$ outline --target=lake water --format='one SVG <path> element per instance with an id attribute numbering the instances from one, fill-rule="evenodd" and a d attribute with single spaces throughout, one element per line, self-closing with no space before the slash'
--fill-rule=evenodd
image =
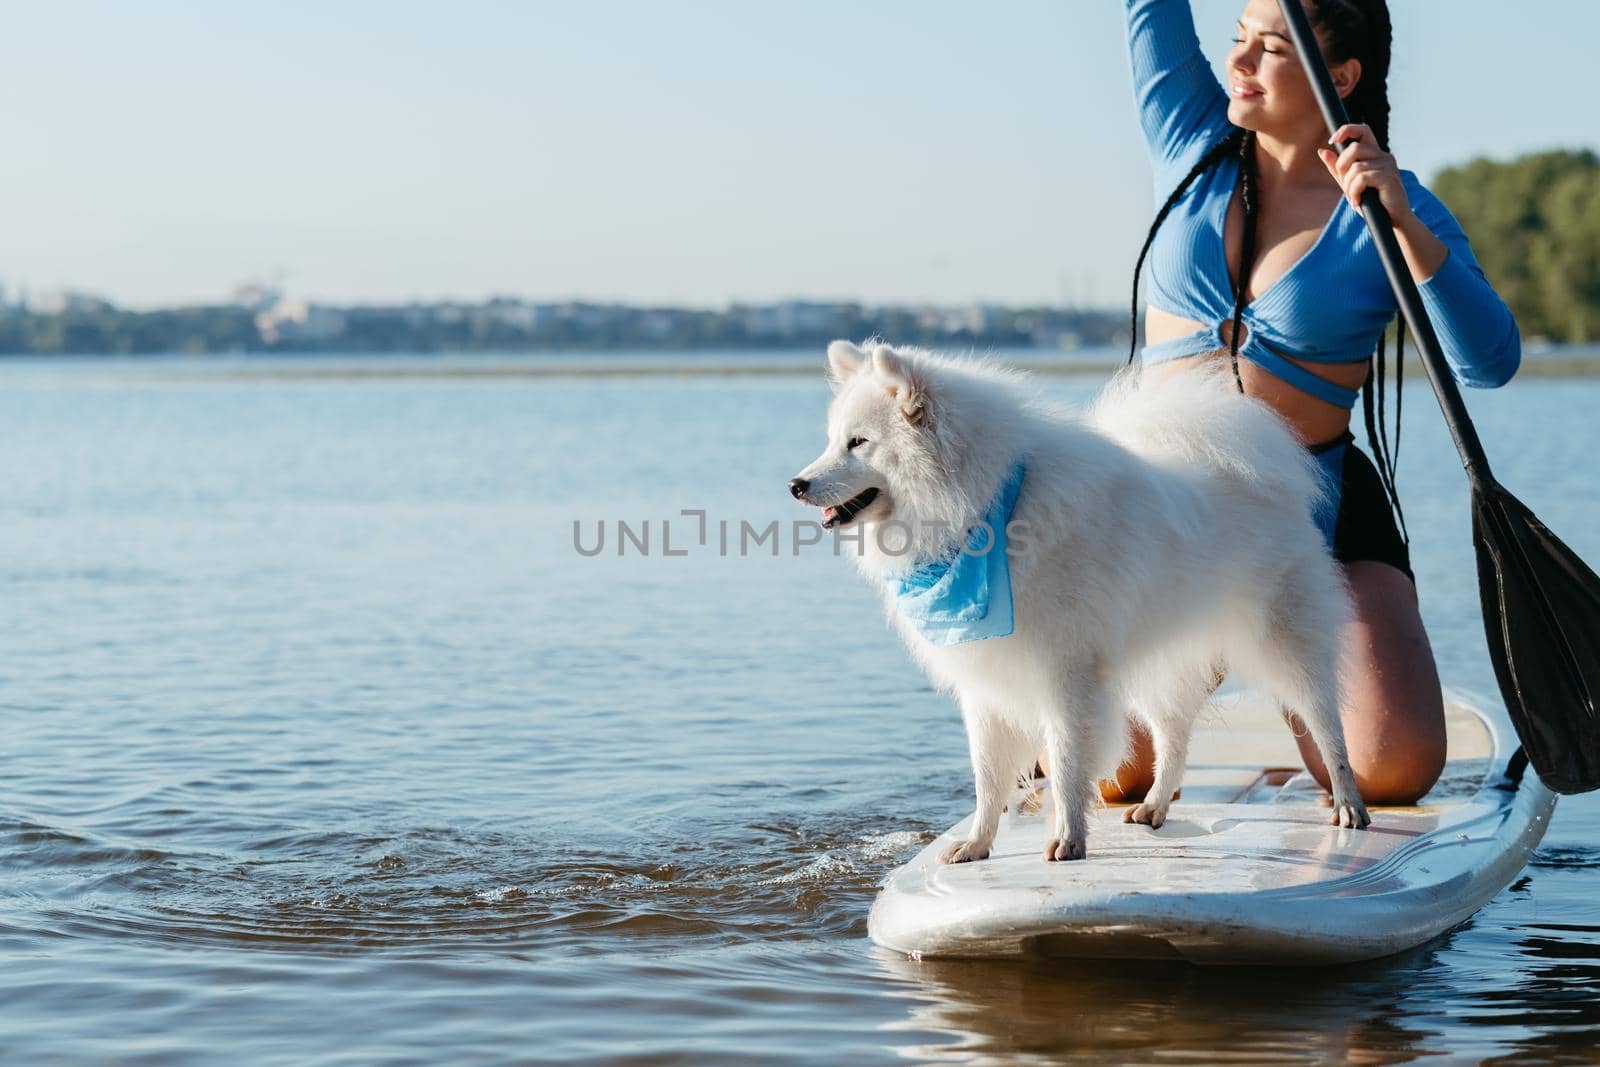
<path id="1" fill-rule="evenodd" d="M 850 563 L 819 548 L 721 555 L 717 524 L 802 519 L 783 483 L 820 449 L 826 391 L 820 376 L 360 378 L 298 374 L 296 361 L 0 361 L 0 1061 L 23 1063 L 677 1062 L 690 1063 L 1393 1061 L 1440 1053 L 1457 1059 L 1593 1060 L 1600 1033 L 1600 798 L 1566 798 L 1526 873 L 1463 927 L 1404 956 L 1355 967 L 1292 972 L 1156 966 L 916 963 L 869 944 L 864 922 L 879 879 L 969 808 L 969 774 L 957 712 L 921 680 Z M 1590 561 L 1600 560 L 1599 383 L 1531 380 L 1468 398 L 1501 477 Z M 1426 387 L 1409 389 L 1400 478 L 1427 620 L 1448 682 L 1492 692 L 1476 604 L 1465 485 Z M 580 556 L 572 535 L 621 520 L 651 520 L 651 554 Z M 1090 380 L 1048 377 L 1041 386 L 1068 401 L 1089 396 Z M 701 547 L 683 509 L 705 509 L 708 545 Z M 682 556 L 662 555 L 662 519 Z"/>

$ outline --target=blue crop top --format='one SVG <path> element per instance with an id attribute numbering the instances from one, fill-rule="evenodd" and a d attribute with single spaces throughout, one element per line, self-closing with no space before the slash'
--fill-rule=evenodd
<path id="1" fill-rule="evenodd" d="M 1239 354 L 1308 394 L 1349 409 L 1358 395 L 1291 362 L 1285 355 L 1315 364 L 1365 361 L 1398 307 L 1362 215 L 1341 197 L 1315 244 L 1276 281 L 1243 308 L 1246 336 Z M 1230 132 L 1227 95 L 1201 51 L 1188 0 L 1127 0 L 1127 28 L 1134 88 L 1141 126 L 1153 162 L 1157 201 L 1164 202 L 1198 160 Z M 1193 321 L 1214 324 L 1194 333 L 1144 348 L 1147 363 L 1227 349 L 1221 326 L 1232 319 L 1234 298 L 1224 248 L 1224 223 L 1240 169 L 1237 159 L 1225 158 L 1199 176 L 1174 207 L 1158 233 L 1149 253 L 1149 305 Z M 1520 338 L 1513 316 L 1485 278 L 1458 223 L 1440 201 L 1407 170 L 1400 173 L 1413 211 L 1448 249 L 1447 259 L 1419 289 L 1453 375 L 1466 386 L 1493 387 L 1506 383 L 1520 364 Z"/>

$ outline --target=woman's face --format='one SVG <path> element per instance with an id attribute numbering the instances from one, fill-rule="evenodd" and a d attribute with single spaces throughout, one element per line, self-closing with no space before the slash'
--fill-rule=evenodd
<path id="1" fill-rule="evenodd" d="M 1314 137 L 1325 129 L 1311 86 L 1300 64 L 1277 0 L 1249 0 L 1235 27 L 1235 40 L 1225 62 L 1230 102 L 1227 116 L 1234 125 L 1294 141 Z M 1359 61 L 1350 60 L 1330 68 L 1342 98 L 1353 88 L 1360 71 Z"/>

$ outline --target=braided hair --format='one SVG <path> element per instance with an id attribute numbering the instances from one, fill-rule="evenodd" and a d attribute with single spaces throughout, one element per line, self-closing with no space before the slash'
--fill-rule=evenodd
<path id="1" fill-rule="evenodd" d="M 1235 126 L 1229 134 L 1210 149 L 1183 178 L 1158 211 L 1137 258 L 1134 270 L 1130 311 L 1130 345 L 1128 364 L 1132 364 L 1138 352 L 1138 285 L 1143 266 L 1160 227 L 1187 190 L 1199 176 L 1227 156 L 1238 156 L 1240 163 L 1240 182 L 1242 203 L 1245 210 L 1245 228 L 1238 281 L 1235 287 L 1233 314 L 1233 334 L 1230 344 L 1230 358 L 1233 375 L 1239 391 L 1243 392 L 1237 361 L 1240 329 L 1244 304 L 1245 281 L 1249 265 L 1254 257 L 1256 219 L 1259 212 L 1259 197 L 1256 191 L 1255 134 Z"/>
<path id="2" fill-rule="evenodd" d="M 1316 0 L 1309 12 L 1330 63 L 1337 64 L 1353 58 L 1360 61 L 1362 74 L 1345 102 L 1350 121 L 1369 125 L 1382 149 L 1388 152 L 1390 108 L 1387 93 L 1387 78 L 1391 60 L 1392 26 L 1386 0 Z M 1135 360 L 1138 349 L 1138 285 L 1141 271 L 1159 228 L 1195 180 L 1226 157 L 1235 156 L 1239 159 L 1239 190 L 1244 216 L 1240 261 L 1235 283 L 1229 358 L 1236 386 L 1243 392 L 1238 363 L 1245 290 L 1256 253 L 1256 231 L 1260 205 L 1254 132 L 1235 127 L 1194 165 L 1159 209 L 1136 260 L 1132 284 L 1129 364 Z M 1409 538 L 1395 486 L 1395 462 L 1398 454 L 1404 362 L 1404 321 L 1396 319 L 1396 423 L 1394 449 L 1389 448 L 1385 412 L 1386 329 L 1380 337 L 1362 389 L 1363 411 L 1367 434 L 1385 491 L 1408 544 Z"/>

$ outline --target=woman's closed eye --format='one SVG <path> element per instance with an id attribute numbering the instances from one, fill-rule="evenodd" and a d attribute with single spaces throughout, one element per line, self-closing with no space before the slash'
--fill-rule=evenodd
<path id="1" fill-rule="evenodd" d="M 1281 54 L 1281 50 L 1276 50 L 1263 47 L 1264 54 L 1273 55 Z M 1232 43 L 1236 45 L 1243 44 L 1244 42 L 1243 38 L 1236 37 L 1230 39 Z"/>

